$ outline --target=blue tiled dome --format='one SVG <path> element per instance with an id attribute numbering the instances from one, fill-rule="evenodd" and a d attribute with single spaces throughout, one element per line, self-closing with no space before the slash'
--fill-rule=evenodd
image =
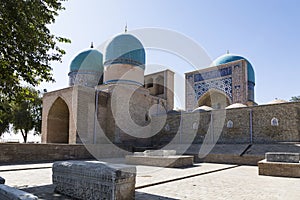
<path id="1" fill-rule="evenodd" d="M 243 57 L 238 55 L 229 54 L 225 54 L 219 57 L 215 60 L 213 61 L 213 65 L 215 66 L 228 63 L 231 62 L 244 59 L 247 63 L 248 77 L 248 81 L 254 83 L 255 83 L 255 77 L 254 70 L 251 64 L 247 59 Z"/>
<path id="2" fill-rule="evenodd" d="M 81 71 L 94 71 L 99 73 L 99 72 L 103 73 L 103 57 L 102 53 L 97 50 L 93 49 L 89 49 L 78 54 L 72 61 L 70 65 L 70 72 Z"/>
<path id="3" fill-rule="evenodd" d="M 128 34 L 122 34 L 113 38 L 109 43 L 106 48 L 104 65 L 117 64 L 130 64 L 141 67 L 141 68 L 145 70 L 145 52 L 144 48 L 142 44 L 137 38 L 132 35 Z"/>

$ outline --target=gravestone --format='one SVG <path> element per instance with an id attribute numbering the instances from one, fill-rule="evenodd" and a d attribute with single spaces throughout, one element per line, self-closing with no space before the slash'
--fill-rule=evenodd
<path id="1" fill-rule="evenodd" d="M 269 162 L 280 162 L 295 163 L 299 163 L 300 158 L 300 154 L 299 153 L 295 153 L 279 152 L 269 152 L 265 154 L 266 161 Z"/>
<path id="2" fill-rule="evenodd" d="M 142 153 L 146 156 L 175 156 L 176 154 L 176 150 L 147 150 Z"/>
<path id="3" fill-rule="evenodd" d="M 1 184 L 0 187 L 0 199 L 3 200 L 38 200 L 38 197 L 34 196 L 34 195 L 23 191 L 6 185 Z"/>
<path id="4" fill-rule="evenodd" d="M 259 174 L 259 175 L 276 176 L 283 177 L 287 177 L 300 178 L 300 170 L 299 153 L 295 153 L 277 152 L 269 152 L 265 154 L 265 159 L 261 161 L 258 162 Z"/>
<path id="5" fill-rule="evenodd" d="M 132 155 L 127 155 L 125 158 L 127 164 L 140 165 L 144 165 L 162 167 L 180 168 L 193 166 L 193 162 L 194 158 L 193 156 L 183 155 L 176 155 L 176 150 L 147 150 L 143 152 L 136 152 Z"/>
<path id="6" fill-rule="evenodd" d="M 52 168 L 53 174 L 52 176 L 56 191 L 63 194 L 74 198 L 87 200 L 90 199 L 95 199 L 99 200 L 104 199 L 111 200 L 134 199 L 135 190 L 135 186 L 136 168 L 128 165 L 106 164 L 98 162 L 72 161 L 61 161 L 54 163 Z"/>

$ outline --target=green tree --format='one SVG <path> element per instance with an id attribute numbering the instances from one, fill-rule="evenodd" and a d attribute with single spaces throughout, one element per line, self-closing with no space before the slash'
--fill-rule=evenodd
<path id="1" fill-rule="evenodd" d="M 300 102 L 300 96 L 293 96 L 292 98 L 291 96 L 290 102 Z"/>
<path id="2" fill-rule="evenodd" d="M 9 126 L 11 122 L 12 114 L 11 116 L 12 110 L 11 112 L 11 107 L 8 100 L 5 98 L 0 98 L 0 136 L 4 133 L 8 131 L 9 130 Z"/>
<path id="3" fill-rule="evenodd" d="M 40 134 L 41 132 L 41 128 L 42 106 L 42 101 L 41 97 L 40 92 L 35 90 L 32 88 L 25 87 L 16 99 L 11 105 L 12 109 L 12 118 L 11 122 L 15 133 L 21 132 L 25 144 L 27 142 L 27 138 L 29 131 L 33 130 L 35 134 Z"/>
<path id="4" fill-rule="evenodd" d="M 52 69 L 50 65 L 51 61 L 60 61 L 65 52 L 64 50 L 58 47 L 57 43 L 62 42 L 69 43 L 70 40 L 62 37 L 58 37 L 50 33 L 48 25 L 55 22 L 55 17 L 58 16 L 58 12 L 64 9 L 62 5 L 63 0 L 1 0 L 0 7 L 0 73 L 0 95 L 13 98 L 23 91 L 21 84 L 25 83 L 35 87 L 44 81 L 49 82 L 54 80 L 52 76 Z"/>

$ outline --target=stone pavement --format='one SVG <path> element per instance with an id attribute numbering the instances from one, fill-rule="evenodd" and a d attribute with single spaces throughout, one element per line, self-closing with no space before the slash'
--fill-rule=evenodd
<path id="1" fill-rule="evenodd" d="M 197 163 L 194 167 L 181 169 L 153 167 L 147 166 L 137 166 L 136 189 L 136 199 L 141 200 L 147 199 L 152 200 L 164 200 L 187 199 L 197 200 L 202 199 L 300 199 L 300 178 L 284 178 L 264 176 L 258 176 L 258 166 L 244 166 L 206 163 Z M 59 194 L 53 193 L 54 188 L 51 179 L 52 173 L 51 169 L 52 163 L 44 163 L 40 164 L 14 165 L 0 166 L 0 176 L 6 179 L 6 184 L 10 186 L 21 188 L 38 196 L 42 199 L 51 199 L 55 200 L 70 199 Z M 125 159 L 104 159 L 103 162 L 119 163 L 123 163 Z"/>

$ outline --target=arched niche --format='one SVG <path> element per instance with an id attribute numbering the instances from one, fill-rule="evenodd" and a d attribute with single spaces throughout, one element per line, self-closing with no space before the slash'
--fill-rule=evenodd
<path id="1" fill-rule="evenodd" d="M 47 143 L 69 143 L 69 120 L 70 116 L 68 107 L 64 100 L 60 97 L 55 100 L 55 101 L 52 105 L 49 111 L 47 119 Z"/>
<path id="2" fill-rule="evenodd" d="M 160 75 L 155 79 L 156 89 L 156 95 L 159 95 L 164 94 L 164 77 Z"/>
<path id="3" fill-rule="evenodd" d="M 150 78 L 146 80 L 145 83 L 145 88 L 153 88 L 153 78 Z"/>
<path id="4" fill-rule="evenodd" d="M 226 107 L 231 104 L 231 102 L 227 95 L 223 92 L 219 90 L 215 89 L 211 89 L 209 90 L 199 98 L 198 102 L 198 106 L 207 106 L 211 107 L 215 109 L 223 109 Z"/>

